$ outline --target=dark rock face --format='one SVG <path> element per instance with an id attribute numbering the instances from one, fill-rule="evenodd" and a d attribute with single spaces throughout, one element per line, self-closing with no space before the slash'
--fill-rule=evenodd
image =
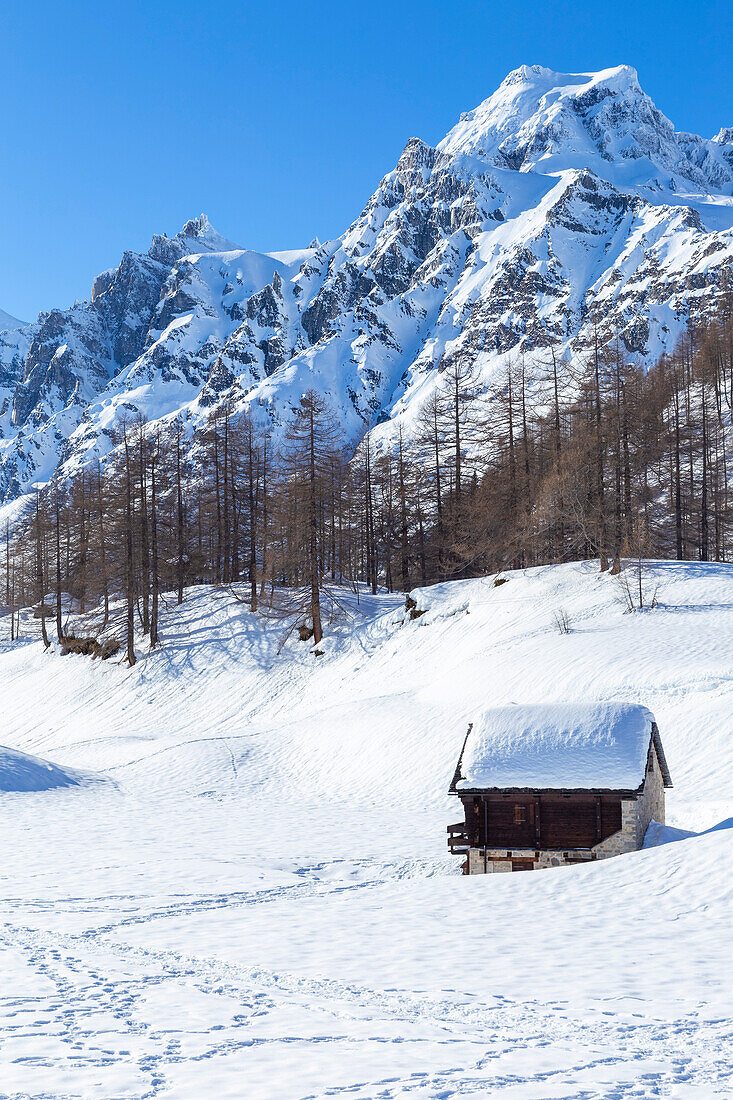
<path id="1" fill-rule="evenodd" d="M 148 256 L 140 256 L 126 251 L 119 267 L 114 272 L 107 288 L 92 301 L 109 335 L 112 358 L 115 364 L 121 366 L 131 362 L 141 354 L 153 312 L 159 300 L 162 284 L 167 272 L 165 267 Z"/>
<path id="2" fill-rule="evenodd" d="M 90 396 L 106 382 L 109 351 L 105 330 L 92 305 L 86 305 L 65 312 L 53 311 L 44 315 L 24 361 L 23 377 L 16 387 L 13 403 L 12 424 L 22 427 L 33 413 L 36 423 L 46 421 L 56 401 L 64 405 L 75 395 L 81 399 L 84 395 Z"/>
<path id="3" fill-rule="evenodd" d="M 273 279 L 273 284 L 267 286 L 250 298 L 246 306 L 246 317 L 262 328 L 268 327 L 273 328 L 279 324 L 281 320 L 282 295 L 278 293 Z M 279 284 L 281 285 L 280 277 L 276 274 Z"/>
<path id="4" fill-rule="evenodd" d="M 176 238 L 155 237 L 148 254 L 125 252 L 119 266 L 98 276 L 94 281 L 90 300 L 63 311 L 54 310 L 42 316 L 24 359 L 22 379 L 18 382 L 13 402 L 12 424 L 21 427 L 33 412 L 40 421 L 48 419 L 59 403 L 66 404 L 74 395 L 81 402 L 90 400 L 126 365 L 139 357 L 144 349 L 153 317 L 172 264 L 184 256 L 193 240 L 190 234 L 203 228 L 200 219 L 187 223 Z M 167 312 L 159 318 L 166 324 L 186 308 L 192 308 L 197 304 L 181 295 L 171 297 Z"/>
<path id="5" fill-rule="evenodd" d="M 334 323 L 341 315 L 343 302 L 349 297 L 345 292 L 344 279 L 338 278 L 339 285 L 337 289 L 329 287 L 321 291 L 317 299 L 302 315 L 302 326 L 306 333 L 311 344 L 316 344 L 324 337 L 332 334 L 336 331 Z"/>

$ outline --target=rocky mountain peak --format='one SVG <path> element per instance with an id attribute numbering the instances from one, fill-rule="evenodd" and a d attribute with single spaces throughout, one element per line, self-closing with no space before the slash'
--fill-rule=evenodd
<path id="1" fill-rule="evenodd" d="M 206 214 L 202 212 L 198 217 L 188 220 L 181 229 L 181 235 L 194 238 L 198 237 L 202 237 L 213 228 Z"/>
<path id="2" fill-rule="evenodd" d="M 398 160 L 397 167 L 397 172 L 423 167 L 429 169 L 433 167 L 437 155 L 435 149 L 417 137 L 411 137 L 407 142 Z"/>
<path id="3" fill-rule="evenodd" d="M 188 220 L 174 237 L 170 238 L 164 234 L 155 234 L 147 255 L 167 265 L 186 255 L 193 255 L 208 252 L 227 252 L 240 250 L 239 246 L 216 231 L 206 215 L 202 213 L 198 217 Z"/>
<path id="4" fill-rule="evenodd" d="M 627 65 L 621 65 L 592 73 L 575 74 L 559 73 L 545 66 L 524 64 L 509 72 L 501 84 L 499 88 L 509 88 L 519 85 L 538 88 L 546 90 L 555 87 L 567 87 L 572 84 L 585 85 L 590 77 L 595 83 L 614 83 L 621 87 L 626 86 L 639 90 L 638 74 L 634 67 Z"/>
<path id="5" fill-rule="evenodd" d="M 177 235 L 176 239 L 180 239 L 186 242 L 191 241 L 198 247 L 191 250 L 194 252 L 201 251 L 219 252 L 224 251 L 235 251 L 240 250 L 240 246 L 218 233 L 209 220 L 206 214 L 201 213 L 198 217 L 187 221 Z"/>
<path id="6" fill-rule="evenodd" d="M 498 167 L 521 171 L 556 172 L 587 166 L 611 182 L 638 189 L 713 190 L 729 194 L 733 188 L 733 175 L 718 145 L 693 135 L 679 133 L 641 88 L 635 68 L 622 65 L 592 73 L 557 73 L 542 66 L 524 66 L 512 71 L 492 95 L 472 111 L 464 115 L 437 148 L 446 155 L 466 154 L 483 158 Z"/>

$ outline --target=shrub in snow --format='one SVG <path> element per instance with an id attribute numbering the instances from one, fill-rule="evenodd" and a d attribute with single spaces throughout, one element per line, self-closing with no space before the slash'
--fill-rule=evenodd
<path id="1" fill-rule="evenodd" d="M 73 635 L 64 635 L 61 645 L 61 651 L 62 655 L 73 653 L 88 655 L 106 660 L 117 654 L 120 648 L 120 642 L 115 638 L 107 639 L 102 641 L 93 637 L 77 637 Z"/>
<path id="2" fill-rule="evenodd" d="M 416 601 L 407 594 L 405 602 L 405 607 L 409 614 L 410 620 L 414 621 L 426 613 L 427 609 L 418 609 Z"/>
<path id="3" fill-rule="evenodd" d="M 565 635 L 571 633 L 571 622 L 569 614 L 565 609 L 561 608 L 554 613 L 554 621 L 559 634 Z"/>
<path id="4" fill-rule="evenodd" d="M 627 565 L 616 577 L 620 590 L 621 598 L 628 613 L 637 610 L 652 609 L 657 606 L 658 584 L 649 576 L 647 566 L 643 559 L 638 559 L 635 563 Z"/>

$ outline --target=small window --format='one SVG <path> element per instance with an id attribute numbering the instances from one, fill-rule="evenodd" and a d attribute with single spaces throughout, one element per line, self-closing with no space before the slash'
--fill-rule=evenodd
<path id="1" fill-rule="evenodd" d="M 526 824 L 528 819 L 527 812 L 527 807 L 520 804 L 514 804 L 514 824 L 519 825 Z"/>

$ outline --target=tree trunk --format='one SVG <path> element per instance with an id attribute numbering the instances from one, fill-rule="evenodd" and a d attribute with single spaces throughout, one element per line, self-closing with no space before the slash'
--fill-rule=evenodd
<path id="1" fill-rule="evenodd" d="M 181 463 L 181 431 L 179 427 L 176 443 L 176 503 L 177 525 L 177 600 L 179 607 L 183 601 L 184 575 L 184 518 L 182 484 Z"/>
<path id="2" fill-rule="evenodd" d="M 700 530 L 700 560 L 706 563 L 709 559 L 708 544 L 708 444 L 707 405 L 705 385 L 704 379 L 701 379 L 702 431 L 702 456 Z"/>
<path id="3" fill-rule="evenodd" d="M 595 411 L 596 437 L 596 502 L 598 510 L 598 548 L 601 572 L 607 570 L 609 565 L 607 555 L 607 543 L 604 494 L 604 459 L 603 452 L 599 354 L 598 337 L 596 331 L 594 345 Z"/>
<path id="4" fill-rule="evenodd" d="M 44 566 L 40 510 L 40 493 L 36 492 L 35 512 L 36 526 L 36 577 L 40 611 L 42 637 L 45 650 L 50 646 L 45 619 L 45 591 Z"/>
<path id="5" fill-rule="evenodd" d="M 139 480 L 140 502 L 140 580 L 142 591 L 142 628 L 144 634 L 149 634 L 150 628 L 150 559 L 148 522 L 147 507 L 147 491 L 145 461 L 145 437 L 142 422 L 139 426 Z"/>
<path id="6" fill-rule="evenodd" d="M 150 643 L 151 649 L 158 645 L 159 641 L 158 623 L 159 619 L 159 572 L 158 539 L 156 485 L 156 467 L 157 453 L 151 458 L 151 514 L 152 568 L 152 601 L 150 623 Z"/>
<path id="7" fill-rule="evenodd" d="M 318 552 L 318 522 L 316 492 L 315 428 L 315 415 L 312 406 L 309 411 L 309 514 L 310 536 L 309 557 L 311 608 L 314 644 L 318 644 L 322 638 Z"/>
<path id="8" fill-rule="evenodd" d="M 129 445 L 126 430 L 124 436 L 125 462 L 125 515 L 126 567 L 125 571 L 127 612 L 126 621 L 126 634 L 127 660 L 130 668 L 137 662 L 134 647 L 134 619 L 135 601 L 134 578 L 133 541 L 132 475 L 130 464 Z"/>
<path id="9" fill-rule="evenodd" d="M 56 599 L 56 631 L 59 644 L 63 644 L 64 640 L 64 633 L 62 619 L 61 590 L 61 548 L 60 525 L 60 512 L 58 490 L 57 490 L 55 502 L 55 531 L 56 565 L 56 589 L 55 593 Z"/>
<path id="10" fill-rule="evenodd" d="M 258 592 L 256 571 L 257 561 L 257 493 L 253 430 L 251 420 L 248 424 L 247 446 L 248 456 L 248 497 L 249 519 L 249 574 L 251 609 L 254 613 L 258 606 Z"/>

